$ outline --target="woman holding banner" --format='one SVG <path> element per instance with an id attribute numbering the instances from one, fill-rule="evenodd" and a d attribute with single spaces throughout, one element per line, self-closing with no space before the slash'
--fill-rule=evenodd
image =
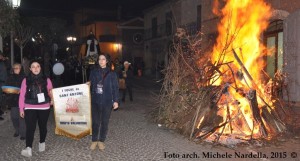
<path id="1" fill-rule="evenodd" d="M 91 71 L 89 79 L 90 80 L 92 101 L 92 143 L 89 149 L 94 150 L 98 146 L 100 150 L 104 150 L 105 146 L 104 142 L 106 138 L 108 127 L 109 120 L 112 109 L 117 109 L 119 104 L 119 92 L 118 81 L 116 73 L 111 71 L 110 64 L 110 56 L 106 54 L 100 54 L 97 61 L 99 65 L 95 66 L 97 67 Z"/>
<path id="2" fill-rule="evenodd" d="M 22 81 L 20 92 L 19 100 L 20 116 L 25 119 L 26 129 L 26 148 L 21 151 L 21 155 L 28 157 L 32 157 L 32 145 L 37 122 L 38 123 L 40 135 L 39 146 L 39 152 L 45 151 L 45 141 L 47 133 L 47 123 L 50 111 L 51 96 L 50 91 L 53 88 L 51 80 L 42 74 L 41 69 L 41 65 L 38 60 L 34 60 L 30 62 L 30 72 L 28 76 Z"/>

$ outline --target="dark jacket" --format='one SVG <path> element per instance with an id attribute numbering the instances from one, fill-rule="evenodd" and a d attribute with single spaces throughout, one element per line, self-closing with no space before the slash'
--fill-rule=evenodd
<path id="1" fill-rule="evenodd" d="M 89 79 L 91 82 L 91 89 L 92 103 L 101 104 L 105 106 L 112 107 L 114 101 L 115 102 L 119 102 L 119 90 L 118 81 L 116 73 L 111 71 L 107 68 L 103 68 L 97 67 L 91 71 Z M 97 89 L 97 84 L 102 81 L 103 86 L 103 94 L 98 94 L 96 93 Z M 102 80 L 104 76 L 105 76 L 104 82 Z M 105 75 L 107 73 L 106 77 Z"/>
<path id="2" fill-rule="evenodd" d="M 9 75 L 9 76 L 6 82 L 7 87 L 8 86 L 12 86 L 20 88 L 21 86 L 22 81 L 25 77 L 25 75 L 23 74 L 13 74 Z M 9 107 L 18 107 L 18 104 L 19 94 L 7 94 L 6 97 L 6 102 Z"/>
<path id="3" fill-rule="evenodd" d="M 3 86 L 7 78 L 7 70 L 4 62 L 0 60 L 0 106 L 2 105 L 4 101 L 2 101 L 2 90 L 1 86 Z M 0 111 L 1 113 L 1 109 Z"/>
<path id="4" fill-rule="evenodd" d="M 30 104 L 34 105 L 43 104 L 50 102 L 50 98 L 48 93 L 47 84 L 47 77 L 41 73 L 38 75 L 29 74 L 26 78 L 26 87 L 25 102 L 26 104 Z M 45 101 L 40 103 L 38 103 L 38 96 L 36 96 L 40 93 L 44 93 Z"/>
<path id="5" fill-rule="evenodd" d="M 123 76 L 123 72 L 125 72 L 124 68 L 119 74 L 119 78 L 124 78 L 125 80 L 126 86 L 132 86 L 133 84 L 133 76 L 134 78 L 133 71 L 131 69 L 130 67 L 126 72 L 127 77 L 125 79 Z"/>
<path id="6" fill-rule="evenodd" d="M 6 66 L 4 62 L 0 60 L 0 85 L 1 83 L 5 83 L 5 82 L 7 78 L 7 71 Z"/>

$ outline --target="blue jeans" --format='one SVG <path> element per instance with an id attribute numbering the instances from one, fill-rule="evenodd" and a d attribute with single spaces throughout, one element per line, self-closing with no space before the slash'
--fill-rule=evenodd
<path id="1" fill-rule="evenodd" d="M 105 141 L 108 129 L 108 125 L 110 116 L 111 115 L 112 107 L 110 106 L 106 106 L 102 104 L 92 103 L 92 140 L 93 142 L 98 141 L 104 142 Z"/>

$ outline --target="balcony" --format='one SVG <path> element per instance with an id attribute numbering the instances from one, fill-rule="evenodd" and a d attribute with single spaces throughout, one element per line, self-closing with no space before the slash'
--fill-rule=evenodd
<path id="1" fill-rule="evenodd" d="M 157 28 L 156 32 L 151 28 L 146 29 L 144 30 L 145 34 L 145 40 L 148 40 L 157 38 L 161 38 L 167 36 L 173 36 L 176 31 L 175 27 L 173 26 L 169 26 L 168 28 L 166 24 L 160 24 L 162 25 L 158 25 Z M 179 26 L 182 28 L 186 29 L 188 35 L 193 35 L 197 34 L 198 30 L 198 25 L 196 21 L 194 22 L 192 22 L 185 25 Z"/>

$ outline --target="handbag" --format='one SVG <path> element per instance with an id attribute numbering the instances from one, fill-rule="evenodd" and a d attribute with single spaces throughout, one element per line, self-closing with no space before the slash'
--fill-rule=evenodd
<path id="1" fill-rule="evenodd" d="M 120 80 L 119 78 L 119 89 L 126 89 L 126 86 L 125 79 L 121 78 Z"/>

